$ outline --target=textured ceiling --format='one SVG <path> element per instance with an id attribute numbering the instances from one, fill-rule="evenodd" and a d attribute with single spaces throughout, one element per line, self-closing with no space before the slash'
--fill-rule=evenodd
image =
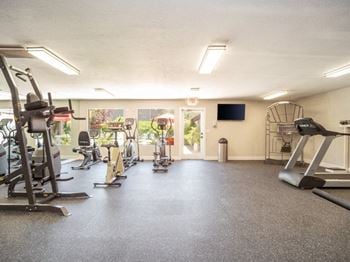
<path id="1" fill-rule="evenodd" d="M 44 91 L 50 91 L 58 98 L 106 98 L 110 96 L 94 92 L 94 88 L 104 88 L 115 94 L 115 98 L 131 99 L 136 98 L 184 98 L 191 95 L 190 87 L 200 87 L 199 98 L 218 98 L 261 99 L 261 96 L 276 90 L 288 90 L 291 94 L 286 98 L 296 98 L 329 90 L 349 86 L 350 76 L 333 79 L 327 79 L 322 76 L 324 72 L 350 62 L 350 1 L 294 0 L 247 1 L 243 0 L 175 0 L 131 0 L 127 1 L 107 0 L 86 0 L 34 1 L 0 0 L 0 45 L 35 45 L 46 46 L 80 69 L 81 76 L 68 76 L 35 59 L 11 59 L 10 63 L 20 66 L 30 66 Z M 228 49 L 211 75 L 199 75 L 197 71 L 201 56 L 206 46 L 215 43 L 227 43 Z M 27 92 L 20 84 L 21 93 Z"/>

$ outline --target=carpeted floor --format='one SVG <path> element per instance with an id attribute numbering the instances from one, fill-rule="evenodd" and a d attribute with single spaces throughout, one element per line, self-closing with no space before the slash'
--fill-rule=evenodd
<path id="1" fill-rule="evenodd" d="M 71 163 L 64 167 L 76 178 L 72 181 L 59 183 L 62 191 L 85 191 L 94 196 L 90 199 L 74 201 L 68 200 L 52 202 L 64 205 L 73 213 L 70 217 L 62 217 L 55 214 L 39 213 L 0 212 L 0 261 L 153 261 L 314 261 L 350 261 L 350 212 L 316 196 L 307 190 L 299 190 L 281 182 L 277 178 L 278 170 L 282 167 L 265 165 L 258 161 L 236 161 L 223 164 L 212 161 L 177 161 L 166 174 L 153 174 L 151 162 L 140 163 L 126 172 L 128 176 L 121 188 L 92 188 L 92 182 L 103 181 L 106 166 L 102 163 L 93 167 L 88 171 L 70 171 L 69 166 L 77 163 Z M 350 191 L 340 190 L 337 194 L 350 199 Z M 0 186 L 1 201 L 5 201 L 6 187 Z"/>

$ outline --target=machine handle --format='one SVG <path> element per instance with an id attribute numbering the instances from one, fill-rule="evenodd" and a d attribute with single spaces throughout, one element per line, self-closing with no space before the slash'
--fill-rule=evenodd
<path id="1" fill-rule="evenodd" d="M 15 76 L 22 80 L 26 82 L 26 80 L 21 76 L 26 76 L 29 80 L 36 95 L 38 96 L 39 100 L 43 100 L 43 98 L 42 94 L 39 89 L 38 85 L 33 77 L 31 73 L 30 68 L 26 68 L 25 70 L 22 70 L 11 65 L 9 67 L 10 71 L 11 70 L 15 72 L 16 72 Z"/>
<path id="2" fill-rule="evenodd" d="M 154 126 L 154 119 L 156 118 L 152 118 L 151 124 L 151 128 L 154 130 L 158 137 L 160 136 L 159 132 Z"/>
<path id="3" fill-rule="evenodd" d="M 71 111 L 71 115 L 74 120 L 86 120 L 86 117 L 78 117 L 74 116 L 74 111 L 72 106 L 72 102 L 70 98 L 68 101 L 69 105 L 69 110 Z"/>

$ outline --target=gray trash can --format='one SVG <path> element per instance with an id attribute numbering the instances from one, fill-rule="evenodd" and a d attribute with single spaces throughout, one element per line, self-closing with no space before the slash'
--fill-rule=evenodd
<path id="1" fill-rule="evenodd" d="M 221 162 L 226 162 L 228 159 L 228 140 L 225 138 L 220 138 L 218 142 L 218 161 Z"/>

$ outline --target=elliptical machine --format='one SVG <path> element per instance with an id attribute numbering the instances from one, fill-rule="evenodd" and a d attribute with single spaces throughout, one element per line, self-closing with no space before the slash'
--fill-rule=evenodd
<path id="1" fill-rule="evenodd" d="M 8 167 L 8 162 L 7 162 L 9 157 L 7 153 L 7 148 L 9 145 L 9 141 L 10 143 L 6 130 L 5 130 L 8 123 L 9 122 L 5 119 L 2 119 L 0 122 L 0 133 L 2 137 L 2 140 L 0 144 L 0 179 L 6 175 Z"/>
<path id="2" fill-rule="evenodd" d="M 125 134 L 126 141 L 124 145 L 123 152 L 123 158 L 124 166 L 126 169 L 132 166 L 137 164 L 137 160 L 142 162 L 144 160 L 140 158 L 138 140 L 136 139 L 137 125 L 137 124 L 134 118 L 126 118 L 124 122 L 123 129 L 123 130 Z"/>
<path id="3" fill-rule="evenodd" d="M 153 154 L 154 155 L 153 164 L 153 172 L 166 172 L 168 171 L 168 167 L 173 161 L 171 158 L 171 145 L 169 145 L 169 155 L 167 155 L 167 150 L 166 146 L 168 145 L 167 141 L 170 136 L 169 135 L 170 130 L 172 130 L 172 120 L 167 118 L 158 118 L 156 119 L 157 125 L 157 127 L 155 127 L 155 118 L 153 118 L 151 123 L 151 127 L 154 131 L 156 134 L 158 138 L 158 140 L 155 144 L 155 150 Z"/>
<path id="4" fill-rule="evenodd" d="M 78 153 L 84 156 L 84 158 L 82 162 L 79 166 L 75 167 L 71 167 L 73 171 L 74 170 L 86 170 L 90 169 L 91 166 L 101 162 L 102 156 L 100 152 L 100 150 L 96 143 L 96 139 L 99 135 L 99 131 L 96 129 L 91 129 L 89 132 L 85 131 L 81 131 L 79 134 L 78 143 L 79 147 L 75 148 L 73 148 L 73 153 Z M 92 146 L 91 144 L 91 137 L 93 141 L 93 142 Z"/>

